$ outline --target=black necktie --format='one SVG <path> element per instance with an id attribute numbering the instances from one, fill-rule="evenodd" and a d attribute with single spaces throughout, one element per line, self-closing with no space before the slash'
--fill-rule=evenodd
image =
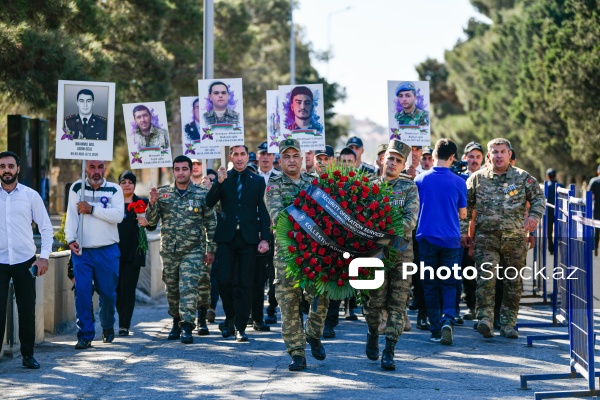
<path id="1" fill-rule="evenodd" d="M 83 118 L 83 131 L 85 132 L 87 128 L 87 122 L 88 118 Z"/>
<path id="2" fill-rule="evenodd" d="M 240 220 L 239 217 L 239 211 L 241 199 L 242 191 L 242 183 L 241 179 L 242 175 L 240 172 L 237 172 L 237 187 L 238 207 L 238 212 L 236 216 L 236 220 L 239 225 Z"/>

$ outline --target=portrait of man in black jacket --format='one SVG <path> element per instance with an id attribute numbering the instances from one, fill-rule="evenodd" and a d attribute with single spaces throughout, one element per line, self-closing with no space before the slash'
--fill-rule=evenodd
<path id="1" fill-rule="evenodd" d="M 269 251 L 270 219 L 263 199 L 266 185 L 263 178 L 246 169 L 249 157 L 247 146 L 239 145 L 230 147 L 229 158 L 234 167 L 228 172 L 222 165 L 218 171 L 218 176 L 206 197 L 207 205 L 212 208 L 220 200 L 221 211 L 213 241 L 218 244 L 217 256 L 219 260 L 219 269 L 218 273 L 219 289 L 227 319 L 218 326 L 225 338 L 235 334 L 237 342 L 247 342 L 248 338 L 245 332 L 252 302 L 252 293 L 254 270 L 257 252 L 262 253 Z"/>

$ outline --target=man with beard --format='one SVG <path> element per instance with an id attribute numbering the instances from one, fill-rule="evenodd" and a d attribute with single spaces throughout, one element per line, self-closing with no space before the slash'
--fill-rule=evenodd
<path id="1" fill-rule="evenodd" d="M 45 274 L 48 268 L 48 259 L 52 250 L 53 234 L 52 225 L 42 199 L 38 193 L 30 188 L 17 182 L 17 178 L 20 171 L 20 160 L 17 154 L 8 151 L 0 153 L 0 279 L 0 346 L 4 341 L 8 293 L 11 278 L 14 285 L 19 318 L 19 337 L 21 345 L 22 365 L 30 369 L 37 369 L 41 366 L 34 358 L 36 285 L 35 280 L 30 272 L 30 267 L 34 266 L 35 276 L 40 276 Z M 36 248 L 31 227 L 32 220 L 37 224 L 42 238 L 40 258 L 36 260 L 35 256 Z"/>
<path id="2" fill-rule="evenodd" d="M 388 316 L 385 330 L 386 338 L 386 346 L 382 353 L 381 367 L 386 370 L 395 370 L 394 354 L 395 346 L 404 329 L 406 314 L 406 305 L 410 287 L 410 282 L 402 277 L 401 267 L 403 262 L 413 262 L 412 234 L 417 222 L 419 207 L 419 197 L 417 188 L 414 182 L 401 174 L 405 166 L 405 162 L 411 151 L 411 147 L 397 139 L 392 139 L 389 144 L 385 155 L 384 174 L 372 182 L 376 185 L 385 182 L 393 189 L 393 194 L 390 199 L 390 205 L 403 216 L 403 237 L 393 244 L 399 252 L 394 267 L 387 271 L 383 285 L 380 289 L 370 291 L 370 296 L 366 318 L 368 329 L 366 349 L 366 354 L 369 359 L 376 361 L 379 357 L 379 332 L 378 328 L 381 322 L 382 312 L 386 309 Z"/>
<path id="3" fill-rule="evenodd" d="M 73 139 L 103 140 L 107 140 L 107 122 L 106 118 L 93 113 L 94 97 L 94 93 L 88 89 L 81 89 L 77 95 L 77 102 L 78 114 L 70 115 L 65 118 L 65 123 L 67 127 L 73 134 Z"/>
<path id="4" fill-rule="evenodd" d="M 313 101 L 313 93 L 307 86 L 295 86 L 290 95 L 291 101 L 290 107 L 294 115 L 294 122 L 287 126 L 286 129 L 291 130 L 307 130 L 311 129 L 321 133 L 323 129 L 321 124 L 311 121 L 314 106 Z"/>
<path id="5" fill-rule="evenodd" d="M 195 326 L 196 309 L 199 305 L 208 310 L 210 303 L 210 279 L 211 265 L 214 260 L 215 245 L 212 240 L 216 224 L 214 211 L 206 202 L 207 188 L 191 183 L 191 172 L 192 162 L 188 157 L 181 155 L 173 159 L 173 171 L 175 180 L 173 184 L 150 189 L 150 197 L 146 217 L 150 225 L 156 225 L 161 219 L 161 256 L 163 263 L 163 280 L 166 286 L 166 291 L 169 308 L 168 312 L 173 318 L 173 325 L 167 340 L 176 340 L 180 338 L 182 343 L 187 344 L 193 343 L 192 331 Z M 206 327 L 206 321 L 199 317 L 199 325 Z"/>
<path id="6" fill-rule="evenodd" d="M 278 255 L 287 250 L 282 249 L 280 244 L 276 240 L 275 257 L 275 279 L 276 296 L 280 306 L 282 318 L 282 335 L 288 354 L 292 357 L 292 361 L 289 365 L 289 371 L 300 371 L 306 368 L 305 348 L 307 341 L 310 345 L 313 357 L 318 360 L 324 360 L 326 356 L 325 350 L 320 340 L 323 333 L 324 323 L 328 308 L 328 299 L 324 295 L 315 300 L 314 288 L 308 289 L 305 296 L 312 309 L 317 303 L 317 308 L 310 311 L 306 324 L 306 333 L 303 329 L 300 308 L 303 297 L 303 291 L 293 279 L 286 277 L 286 264 Z M 301 172 L 302 157 L 300 144 L 298 140 L 289 138 L 280 142 L 279 148 L 281 156 L 282 174 L 271 178 L 265 196 L 265 201 L 273 225 L 277 225 L 278 216 L 289 204 L 284 204 L 284 197 L 295 197 L 304 189 L 310 186 L 314 177 Z"/>
<path id="7" fill-rule="evenodd" d="M 65 236 L 71 250 L 75 283 L 75 303 L 78 329 L 76 349 L 85 349 L 90 347 L 95 335 L 95 329 L 91 307 L 93 290 L 92 283 L 100 296 L 100 320 L 103 331 L 102 335 L 104 343 L 111 343 L 114 339 L 114 331 L 116 296 L 120 260 L 118 224 L 123 220 L 124 198 L 121 187 L 104 179 L 105 166 L 104 161 L 91 160 L 86 163 L 86 181 L 77 180 L 71 187 L 68 196 L 68 207 L 65 228 Z M 83 218 L 83 231 L 79 232 L 79 218 Z"/>
<path id="8" fill-rule="evenodd" d="M 152 124 L 152 116 L 150 111 L 145 105 L 139 105 L 133 108 L 133 114 L 134 120 L 137 125 L 134 135 L 134 141 L 139 149 L 151 147 L 159 147 L 163 150 L 168 150 L 170 147 L 167 131 Z"/>
<path id="9" fill-rule="evenodd" d="M 418 99 L 416 95 L 416 88 L 412 82 L 402 82 L 397 88 L 395 93 L 399 103 L 403 109 L 394 116 L 400 126 L 404 125 L 423 126 L 429 125 L 429 112 L 418 108 L 416 105 Z"/>
<path id="10" fill-rule="evenodd" d="M 227 123 L 237 125 L 239 122 L 240 114 L 228 107 L 229 105 L 230 95 L 228 86 L 224 83 L 219 81 L 215 81 L 209 87 L 209 99 L 212 105 L 212 109 L 204 113 L 203 116 L 206 125 L 211 125 L 219 123 Z"/>

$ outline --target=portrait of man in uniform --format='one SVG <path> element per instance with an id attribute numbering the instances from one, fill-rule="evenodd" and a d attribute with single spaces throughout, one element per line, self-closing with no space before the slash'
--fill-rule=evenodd
<path id="1" fill-rule="evenodd" d="M 206 125 L 210 125 L 222 123 L 227 123 L 237 125 L 239 125 L 240 119 L 240 114 L 232 109 L 230 106 L 230 96 L 229 87 L 224 82 L 218 81 L 214 81 L 209 87 L 208 93 L 209 95 L 208 99 L 212 107 L 202 115 Z"/>
<path id="2" fill-rule="evenodd" d="M 82 89 L 77 93 L 76 102 L 78 113 L 65 117 L 64 125 L 72 134 L 74 139 L 99 140 L 107 140 L 107 122 L 106 118 L 93 113 L 94 101 L 94 93 L 89 89 Z"/>
<path id="3" fill-rule="evenodd" d="M 314 113 L 314 100 L 313 93 L 307 86 L 296 86 L 291 90 L 289 108 L 290 112 L 286 113 L 288 117 L 286 121 L 287 122 L 286 129 L 291 131 L 296 130 L 312 129 L 322 133 L 324 127 L 318 122 L 318 117 Z M 293 119 L 289 118 L 293 113 Z"/>
<path id="4" fill-rule="evenodd" d="M 185 125 L 184 130 L 186 137 L 187 141 L 200 140 L 200 133 L 199 108 L 199 98 L 196 98 L 193 102 L 192 106 L 193 110 L 193 120 Z"/>
<path id="5" fill-rule="evenodd" d="M 137 126 L 134 132 L 134 142 L 138 148 L 159 147 L 163 150 L 168 150 L 170 145 L 167 130 L 161 128 L 153 124 L 153 116 L 150 110 L 144 105 L 138 105 L 133 108 L 133 115 L 134 121 Z"/>
<path id="6" fill-rule="evenodd" d="M 395 90 L 395 94 L 397 98 L 397 111 L 394 116 L 399 125 L 427 126 L 430 124 L 429 117 L 429 112 L 423 109 L 419 108 L 419 98 L 417 94 L 417 89 L 412 82 L 401 82 Z"/>

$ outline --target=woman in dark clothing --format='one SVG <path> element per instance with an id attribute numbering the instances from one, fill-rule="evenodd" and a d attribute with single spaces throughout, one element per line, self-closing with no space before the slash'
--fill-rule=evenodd
<path id="1" fill-rule="evenodd" d="M 156 229 L 156 226 L 149 226 L 146 218 L 137 216 L 133 210 L 129 211 L 127 209 L 131 203 L 141 200 L 147 205 L 148 200 L 139 198 L 134 192 L 136 183 L 136 176 L 130 171 L 126 170 L 119 176 L 119 184 L 123 190 L 124 200 L 124 219 L 118 225 L 119 236 L 120 240 L 119 245 L 121 256 L 120 256 L 119 279 L 117 290 L 116 308 L 119 315 L 119 336 L 128 336 L 132 316 L 135 304 L 135 292 L 140 272 L 140 268 L 145 266 L 146 253 L 138 249 L 139 243 L 139 226 L 144 226 L 147 230 L 152 231 Z"/>

